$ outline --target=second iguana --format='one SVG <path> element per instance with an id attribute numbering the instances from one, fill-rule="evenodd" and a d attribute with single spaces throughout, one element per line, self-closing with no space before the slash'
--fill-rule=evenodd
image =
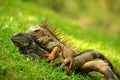
<path id="1" fill-rule="evenodd" d="M 40 59 L 41 58 L 43 58 L 45 53 L 47 53 L 47 51 L 38 46 L 34 41 L 32 37 L 33 36 L 28 35 L 30 34 L 24 33 L 16 33 L 12 35 L 11 38 L 11 39 L 15 46 L 16 45 L 18 47 L 21 54 L 28 54 L 29 53 L 35 60 L 36 61 Z"/>
<path id="2" fill-rule="evenodd" d="M 62 67 L 66 65 L 67 63 L 71 63 L 69 65 L 69 69 L 73 68 L 72 67 L 73 62 L 74 58 L 73 57 L 78 55 L 80 54 L 76 54 L 75 51 L 74 51 L 66 45 L 61 42 L 47 27 L 47 22 L 45 21 L 43 25 L 40 27 L 33 26 L 28 29 L 27 32 L 27 33 L 31 35 L 35 38 L 37 43 L 39 43 L 37 44 L 50 52 L 50 54 L 48 53 L 46 54 L 47 58 L 48 56 L 47 61 L 50 61 L 52 63 L 57 56 L 62 54 L 64 58 L 63 63 L 60 67 Z"/>

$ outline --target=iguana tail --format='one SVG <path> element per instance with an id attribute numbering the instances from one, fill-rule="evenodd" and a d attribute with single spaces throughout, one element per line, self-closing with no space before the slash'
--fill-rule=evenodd
<path id="1" fill-rule="evenodd" d="M 104 75 L 106 79 L 107 80 L 115 80 L 114 76 L 108 64 L 108 63 L 105 62 L 101 60 L 96 60 L 98 61 L 95 60 L 93 61 L 89 61 L 82 65 L 79 70 L 80 70 L 81 73 L 86 74 L 87 74 L 92 71 L 97 71 Z M 77 71 L 79 72 L 78 69 Z"/>
<path id="2" fill-rule="evenodd" d="M 99 52 L 92 50 L 87 50 L 80 53 L 82 55 L 83 54 L 90 53 L 92 58 L 94 59 L 97 58 L 104 60 L 106 62 L 107 62 L 111 69 L 118 78 L 120 80 L 120 75 L 117 70 L 116 70 L 112 64 L 104 55 Z"/>
<path id="3" fill-rule="evenodd" d="M 120 74 L 112 64 L 105 56 L 98 52 L 99 56 L 99 58 L 100 58 L 106 61 L 110 67 L 111 69 L 118 78 L 120 80 Z"/>

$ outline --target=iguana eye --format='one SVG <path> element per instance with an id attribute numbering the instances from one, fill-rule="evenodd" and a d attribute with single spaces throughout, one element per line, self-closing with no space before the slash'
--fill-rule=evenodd
<path id="1" fill-rule="evenodd" d="M 39 32 L 41 30 L 38 29 L 33 32 Z"/>

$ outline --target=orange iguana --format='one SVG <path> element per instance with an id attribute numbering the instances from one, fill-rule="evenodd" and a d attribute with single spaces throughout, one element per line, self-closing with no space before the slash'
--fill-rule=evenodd
<path id="1" fill-rule="evenodd" d="M 34 26 L 29 28 L 27 32 L 27 33 L 31 35 L 35 38 L 37 43 L 39 43 L 37 44 L 50 52 L 50 55 L 48 52 L 46 55 L 48 58 L 46 60 L 51 62 L 52 63 L 57 56 L 61 54 L 62 54 L 64 58 L 63 62 L 65 62 L 67 59 L 67 63 L 61 64 L 60 68 L 61 67 L 65 65 L 65 64 L 70 63 L 69 68 L 70 70 L 72 68 L 73 60 L 74 58 L 72 57 L 79 55 L 77 54 L 70 48 L 64 44 L 47 28 L 47 22 L 45 21 L 43 25 L 39 27 Z"/>
<path id="2" fill-rule="evenodd" d="M 39 27 L 36 27 L 34 26 L 29 29 L 28 29 L 27 33 L 31 35 L 35 38 L 36 41 L 39 45 L 40 46 L 49 51 L 51 53 L 46 54 L 47 57 L 48 55 L 47 61 L 53 62 L 57 56 L 61 55 L 61 53 L 64 58 L 61 65 L 59 66 L 62 67 L 66 65 L 66 64 L 70 63 L 69 65 L 69 69 L 73 69 L 75 68 L 76 69 L 73 63 L 74 61 L 74 57 L 80 55 L 80 56 L 83 54 L 76 54 L 75 51 L 74 51 L 58 39 L 55 34 L 48 29 L 48 25 L 47 20 L 43 23 L 43 25 Z M 88 53 L 91 52 L 92 54 L 85 54 L 84 53 L 85 57 L 84 56 L 79 58 L 81 59 L 79 64 L 80 65 L 76 67 L 79 67 L 86 62 L 87 62 L 87 60 L 89 61 L 95 59 L 95 58 L 99 58 L 105 60 L 109 63 L 111 68 L 116 75 L 120 78 L 120 74 L 118 74 L 118 73 L 114 67 L 112 65 L 108 59 L 98 52 L 93 51 L 91 50 L 87 50 L 89 51 Z M 86 55 L 88 55 L 88 58 L 86 58 Z M 87 53 L 87 51 L 85 52 L 86 53 Z M 72 68 L 73 66 L 74 68 Z"/>

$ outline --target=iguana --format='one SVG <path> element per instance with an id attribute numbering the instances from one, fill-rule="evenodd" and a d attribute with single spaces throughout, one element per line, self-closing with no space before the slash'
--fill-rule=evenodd
<path id="1" fill-rule="evenodd" d="M 18 47 L 21 52 L 22 50 L 22 53 L 28 53 L 35 58 L 39 59 L 43 57 L 45 53 L 49 52 L 45 49 L 37 45 L 35 41 L 31 35 L 24 33 L 15 33 L 17 34 L 13 34 L 11 37 L 12 42 Z M 105 60 L 106 60 L 106 61 L 110 67 L 112 71 L 116 74 L 119 79 L 120 79 L 120 75 L 112 65 L 109 61 L 110 60 L 108 60 L 100 53 L 96 51 L 92 50 L 87 50 L 80 53 L 82 54 L 75 57 L 74 56 L 74 60 L 72 70 L 79 70 L 83 65 L 89 61 L 93 60 L 97 58 L 99 58 Z M 64 58 L 63 59 L 62 55 L 58 55 L 60 56 L 56 57 L 55 61 L 57 64 L 61 63 L 61 62 Z M 90 64 L 88 68 L 90 69 L 91 68 Z M 98 71 L 99 71 L 99 69 L 95 69 Z M 104 74 L 105 76 L 105 73 L 101 73 Z"/>
<path id="2" fill-rule="evenodd" d="M 19 48 L 20 53 L 24 54 L 28 54 L 28 53 L 36 60 L 34 61 L 38 60 L 43 57 L 46 52 L 47 54 L 47 51 L 46 51 L 37 45 L 34 41 L 31 35 L 30 35 L 26 33 L 16 33 L 12 35 L 11 38 L 12 42 Z"/>
<path id="3" fill-rule="evenodd" d="M 60 67 L 64 66 L 68 63 L 70 63 L 69 65 L 69 69 L 72 69 L 70 68 L 74 69 L 72 68 L 74 57 L 82 54 L 77 54 L 65 44 L 58 39 L 54 33 L 49 30 L 48 27 L 47 21 L 45 21 L 42 26 L 38 27 L 34 26 L 29 28 L 27 32 L 27 33 L 31 35 L 35 38 L 37 43 L 45 49 L 51 52 L 50 54 L 47 54 L 48 58 L 47 57 L 47 61 L 49 61 L 53 62 L 56 57 L 62 53 L 62 54 L 64 58 Z M 88 53 L 92 52 L 90 53 L 92 54 L 84 54 L 85 56 L 86 57 L 81 57 L 81 58 L 80 62 L 81 61 L 79 65 L 79 67 L 86 62 L 90 60 L 88 59 L 92 60 L 96 58 L 99 58 L 105 60 L 109 63 L 111 68 L 116 75 L 120 78 L 120 74 L 118 74 L 118 73 L 114 67 L 112 65 L 109 60 L 100 53 L 98 52 L 96 52 L 92 50 L 88 50 L 82 53 Z M 48 38 L 46 42 L 46 39 L 44 39 L 45 37 Z M 87 55 L 87 59 L 86 56 L 86 55 Z M 43 34 L 45 35 L 42 35 Z M 44 43 L 46 44 L 43 44 Z"/>
<path id="4" fill-rule="evenodd" d="M 70 63 L 69 68 L 70 70 L 72 68 L 73 60 L 74 58 L 72 57 L 79 55 L 74 52 L 76 51 L 74 51 L 66 45 L 64 44 L 51 32 L 50 31 L 47 27 L 47 22 L 45 21 L 43 25 L 40 27 L 33 26 L 28 29 L 27 32 L 27 33 L 31 35 L 35 38 L 37 43 L 39 43 L 37 44 L 50 52 L 50 55 L 49 53 L 45 55 L 48 57 L 47 60 L 48 61 L 50 61 L 52 63 L 56 57 L 62 53 L 62 54 L 65 59 L 63 61 L 64 63 L 67 59 L 67 63 L 64 64 Z M 62 63 L 60 67 L 64 66 Z"/>

